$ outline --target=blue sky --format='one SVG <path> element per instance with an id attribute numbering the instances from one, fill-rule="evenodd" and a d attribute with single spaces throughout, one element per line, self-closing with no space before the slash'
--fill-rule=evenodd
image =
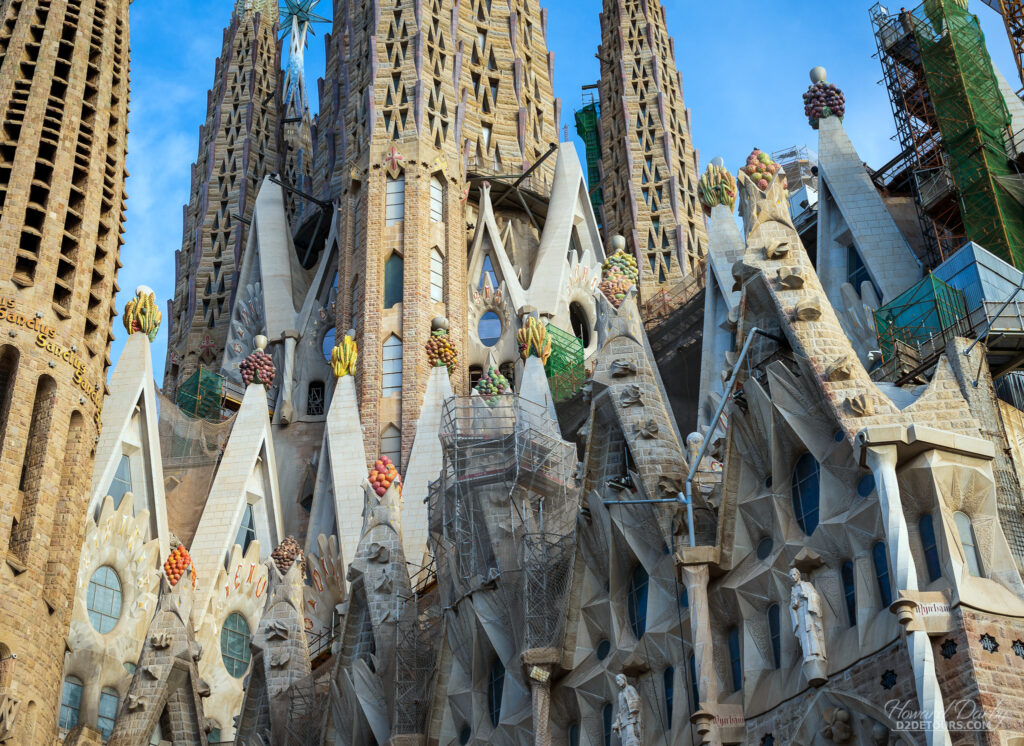
<path id="1" fill-rule="evenodd" d="M 703 165 L 719 154 L 734 171 L 754 146 L 770 151 L 804 143 L 816 150 L 816 135 L 803 116 L 800 97 L 808 84 L 808 70 L 817 64 L 827 67 L 829 80 L 844 89 L 847 101 L 845 126 L 864 160 L 877 168 L 896 154 L 895 131 L 878 61 L 866 3 L 861 0 L 733 0 L 729 1 L 665 0 L 670 34 L 674 37 L 677 64 L 683 75 L 684 100 L 691 111 L 692 135 Z M 174 290 L 174 252 L 181 246 L 182 208 L 188 197 L 191 165 L 197 156 L 199 126 L 205 118 L 207 92 L 213 81 L 214 62 L 233 8 L 232 0 L 140 0 L 131 5 L 131 102 L 127 190 L 129 198 L 117 304 L 119 312 L 139 284 L 152 286 L 162 309 Z M 572 113 L 581 103 L 581 86 L 595 82 L 600 73 L 595 55 L 599 39 L 599 0 L 548 0 L 548 46 L 555 54 L 555 94 L 563 99 L 562 122 L 576 138 Z M 1000 16 L 978 0 L 971 0 L 971 10 L 978 14 L 994 61 L 1015 88 L 1019 84 Z M 311 105 L 316 106 L 316 79 L 323 74 L 323 25 L 311 41 L 305 62 Z M 157 381 L 161 381 L 166 342 L 166 320 L 154 345 Z M 118 322 L 111 357 L 117 361 L 126 336 Z M 322 0 L 319 13 L 331 17 L 331 0 Z"/>

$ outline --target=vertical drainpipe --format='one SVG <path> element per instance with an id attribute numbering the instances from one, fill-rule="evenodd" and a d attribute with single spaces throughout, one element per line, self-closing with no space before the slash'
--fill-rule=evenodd
<path id="1" fill-rule="evenodd" d="M 908 529 L 903 511 L 896 471 L 897 448 L 894 443 L 871 445 L 867 430 L 862 432 L 856 437 L 866 461 L 874 477 L 885 529 L 885 535 L 892 575 L 895 580 L 897 598 L 900 591 L 917 592 L 917 571 L 910 547 Z M 912 664 L 922 719 L 926 722 L 925 731 L 928 746 L 952 746 L 945 722 L 945 708 L 936 675 L 934 657 L 929 637 L 925 630 L 903 631 Z"/>

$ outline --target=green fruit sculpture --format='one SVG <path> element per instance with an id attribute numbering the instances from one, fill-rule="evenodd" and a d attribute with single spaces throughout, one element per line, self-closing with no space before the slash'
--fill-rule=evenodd
<path id="1" fill-rule="evenodd" d="M 508 381 L 494 366 L 490 366 L 486 372 L 481 376 L 474 388 L 488 404 L 494 406 L 500 399 L 501 395 L 506 394 L 510 392 L 510 386 Z"/>
<path id="2" fill-rule="evenodd" d="M 620 307 L 631 287 L 636 284 L 638 273 L 637 263 L 634 256 L 620 249 L 606 259 L 602 266 L 602 279 L 599 288 L 612 305 L 616 308 Z"/>

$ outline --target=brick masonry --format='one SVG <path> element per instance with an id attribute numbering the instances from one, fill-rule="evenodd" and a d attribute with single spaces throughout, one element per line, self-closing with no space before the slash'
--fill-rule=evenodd
<path id="1" fill-rule="evenodd" d="M 10 744 L 21 746 L 52 743 L 56 735 L 65 650 L 78 563 L 110 343 L 124 212 L 125 146 L 128 106 L 128 0 L 7 0 L 0 4 L 0 300 L 0 586 L 0 660 L 0 696 L 21 701 Z"/>

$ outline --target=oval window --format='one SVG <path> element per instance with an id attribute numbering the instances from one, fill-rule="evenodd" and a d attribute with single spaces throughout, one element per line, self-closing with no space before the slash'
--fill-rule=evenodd
<path id="1" fill-rule="evenodd" d="M 482 344 L 488 347 L 494 346 L 499 341 L 502 331 L 502 324 L 498 315 L 492 311 L 488 311 L 481 316 L 478 325 L 478 336 Z"/>

